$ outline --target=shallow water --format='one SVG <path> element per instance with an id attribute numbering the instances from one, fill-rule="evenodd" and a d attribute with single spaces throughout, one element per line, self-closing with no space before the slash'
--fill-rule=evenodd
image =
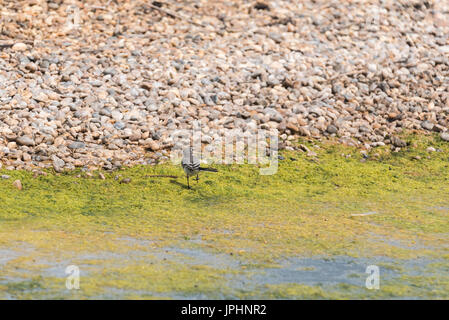
<path id="1" fill-rule="evenodd" d="M 81 254 L 69 260 L 57 259 L 41 259 L 35 263 L 46 266 L 39 271 L 39 276 L 59 279 L 60 288 L 50 292 L 43 287 L 27 288 L 26 284 L 31 281 L 26 274 L 31 271 L 24 268 L 14 276 L 0 277 L 0 285 L 5 284 L 12 288 L 25 284 L 23 291 L 31 292 L 34 298 L 76 298 L 73 292 L 63 288 L 67 275 L 65 271 L 67 266 L 76 263 L 80 270 L 80 282 L 82 287 L 84 277 L 101 275 L 102 271 L 112 265 L 123 267 L 130 265 L 168 264 L 208 267 L 224 271 L 227 287 L 224 292 L 204 293 L 190 293 L 171 291 L 161 292 L 115 287 L 105 287 L 102 294 L 95 294 L 90 298 L 105 299 L 121 299 L 131 295 L 175 299 L 240 299 L 242 295 L 246 298 L 270 298 L 268 285 L 303 285 L 331 290 L 343 285 L 350 285 L 336 290 L 349 290 L 355 298 L 361 297 L 366 290 L 367 266 L 379 265 L 381 286 L 384 282 L 402 281 L 402 285 L 409 285 L 406 281 L 399 279 L 403 276 L 422 276 L 431 277 L 448 273 L 447 267 L 435 268 L 429 273 L 428 265 L 439 261 L 426 258 L 412 259 L 395 259 L 379 256 L 368 258 L 356 258 L 348 256 L 320 257 L 292 257 L 279 260 L 270 266 L 252 265 L 247 261 L 232 255 L 214 252 L 205 248 L 204 243 L 200 238 L 186 241 L 186 247 L 166 247 L 158 248 L 150 247 L 156 242 L 129 237 L 123 237 L 116 240 L 146 246 L 149 250 L 130 250 L 126 254 L 104 251 L 93 254 Z M 25 255 L 29 249 L 22 246 L 20 252 L 12 249 L 1 249 L 0 254 L 0 266 Z M 4 299 L 15 299 L 14 294 L 5 293 Z M 406 298 L 419 299 L 419 296 L 409 296 Z"/>

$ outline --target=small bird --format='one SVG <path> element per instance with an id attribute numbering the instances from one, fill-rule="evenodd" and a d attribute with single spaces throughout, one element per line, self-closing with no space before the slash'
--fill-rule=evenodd
<path id="1" fill-rule="evenodd" d="M 183 158 L 181 164 L 183 169 L 186 174 L 188 187 L 190 190 L 189 177 L 192 176 L 196 175 L 196 177 L 197 183 L 199 179 L 198 172 L 201 171 L 218 172 L 218 170 L 213 168 L 205 168 L 200 166 L 200 162 L 193 154 L 193 148 L 192 147 L 185 149 L 183 152 Z"/>

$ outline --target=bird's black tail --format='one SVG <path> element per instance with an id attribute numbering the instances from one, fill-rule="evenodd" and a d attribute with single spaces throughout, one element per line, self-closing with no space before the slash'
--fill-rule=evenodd
<path id="1" fill-rule="evenodd" d="M 217 172 L 218 172 L 218 170 L 214 168 L 208 168 L 200 167 L 199 170 L 202 171 Z"/>

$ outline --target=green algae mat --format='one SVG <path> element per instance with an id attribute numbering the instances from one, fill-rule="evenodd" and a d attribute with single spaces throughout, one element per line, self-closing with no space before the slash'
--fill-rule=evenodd
<path id="1" fill-rule="evenodd" d="M 449 293 L 449 144 L 434 136 L 406 136 L 409 146 L 393 153 L 388 147 L 375 148 L 364 156 L 357 149 L 323 141 L 300 141 L 318 155 L 312 158 L 302 151 L 281 152 L 278 172 L 270 176 L 259 175 L 259 167 L 252 165 L 220 165 L 218 174 L 204 173 L 190 191 L 186 189 L 182 168 L 169 164 L 135 167 L 104 173 L 105 179 L 98 179 L 98 171 L 90 175 L 82 171 L 34 176 L 29 172 L 0 170 L 1 175 L 10 175 L 10 179 L 0 179 L 0 299 L 302 299 L 392 299 L 415 298 L 448 299 Z M 148 175 L 176 175 L 180 178 L 153 178 Z M 21 179 L 23 189 L 19 190 L 12 185 L 15 179 Z M 119 183 L 124 179 L 130 179 L 130 183 Z"/>

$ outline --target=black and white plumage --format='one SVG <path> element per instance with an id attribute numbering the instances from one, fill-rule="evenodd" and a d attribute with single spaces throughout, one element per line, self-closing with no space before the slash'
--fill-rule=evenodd
<path id="1" fill-rule="evenodd" d="M 217 169 L 209 168 L 204 168 L 200 166 L 200 162 L 198 158 L 194 156 L 193 149 L 192 147 L 185 149 L 183 153 L 183 157 L 181 163 L 183 169 L 186 174 L 188 187 L 190 189 L 189 179 L 191 175 L 192 176 L 196 175 L 196 179 L 198 183 L 198 179 L 199 181 L 198 172 L 201 171 L 218 172 L 218 170 Z"/>

